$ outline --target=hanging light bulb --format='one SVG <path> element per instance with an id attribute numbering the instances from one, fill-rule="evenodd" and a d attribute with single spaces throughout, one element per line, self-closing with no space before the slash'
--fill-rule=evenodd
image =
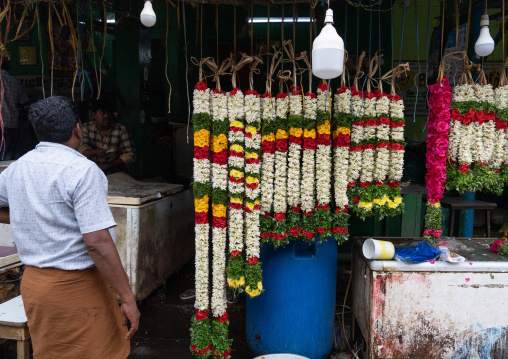
<path id="1" fill-rule="evenodd" d="M 477 55 L 481 57 L 490 55 L 493 52 L 495 45 L 494 41 L 490 34 L 489 29 L 489 16 L 486 14 L 482 16 L 480 24 L 481 28 L 479 37 L 475 44 L 475 51 Z"/>
<path id="2" fill-rule="evenodd" d="M 142 24 L 147 27 L 152 27 L 156 22 L 156 15 L 153 9 L 152 4 L 152 0 L 146 0 L 144 4 L 144 7 L 142 11 L 141 10 L 140 19 Z"/>
<path id="3" fill-rule="evenodd" d="M 322 79 L 330 79 L 335 78 L 341 75 L 343 71 L 344 53 L 344 43 L 341 37 L 337 33 L 333 25 L 333 10 L 329 9 L 326 12 L 325 25 L 318 37 L 313 41 L 312 58 L 312 70 L 314 75 Z"/>

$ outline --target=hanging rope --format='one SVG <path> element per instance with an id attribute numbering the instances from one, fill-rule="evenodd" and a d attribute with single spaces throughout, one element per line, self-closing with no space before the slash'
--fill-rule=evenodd
<path id="1" fill-rule="evenodd" d="M 442 5 L 443 10 L 442 13 L 442 24 L 441 35 L 440 52 L 440 56 L 442 59 L 443 55 L 444 35 L 444 27 L 445 9 L 445 2 L 443 2 Z M 441 78 L 440 83 L 442 79 L 443 78 Z"/>
<path id="2" fill-rule="evenodd" d="M 293 79 L 292 78 L 291 71 L 289 70 L 279 70 L 277 76 L 279 80 L 279 92 L 282 93 L 284 92 L 284 86 L 285 84 L 287 88 L 286 82 Z"/>
<path id="3" fill-rule="evenodd" d="M 358 83 L 358 81 L 363 75 L 364 74 L 362 70 L 361 70 L 364 58 L 366 54 L 365 51 L 363 51 L 358 59 L 357 65 L 356 68 L 356 72 L 354 80 L 354 87 L 358 90 L 359 90 Z"/>
<path id="4" fill-rule="evenodd" d="M 367 85 L 367 92 L 370 93 L 371 91 L 371 83 L 374 76 L 378 69 L 380 59 L 384 56 L 382 54 L 378 56 L 378 52 L 376 52 L 374 57 L 372 59 L 369 64 L 369 71 Z"/>
<path id="5" fill-rule="evenodd" d="M 482 86 L 484 86 L 488 84 L 488 82 L 486 78 L 486 75 L 484 71 L 484 67 L 482 65 L 481 68 L 478 79 L 478 84 Z"/>
<path id="6" fill-rule="evenodd" d="M 283 0 L 282 3 L 281 22 L 281 43 L 284 39 L 284 10 L 285 0 Z"/>
<path id="7" fill-rule="evenodd" d="M 263 61 L 261 55 L 257 55 L 259 56 L 255 56 L 251 57 L 252 61 L 249 67 L 250 68 L 249 77 L 249 86 L 250 90 L 254 91 L 254 74 L 259 75 L 261 71 L 256 67 L 259 65 L 263 63 Z"/>
<path id="8" fill-rule="evenodd" d="M 167 82 L 169 86 L 168 105 L 168 113 L 172 112 L 171 111 L 171 100 L 172 86 L 169 79 L 168 72 L 168 65 L 169 61 L 168 52 L 168 48 L 169 26 L 169 5 L 167 1 L 166 3 L 166 28 L 165 49 L 165 53 L 166 57 L 165 66 L 165 77 Z M 198 18 L 199 16 L 199 10 L 200 8 L 198 6 Z"/>
<path id="9" fill-rule="evenodd" d="M 309 55 L 306 51 L 302 51 L 298 57 L 295 59 L 299 60 L 303 60 L 306 65 L 306 68 L 299 68 L 298 71 L 298 75 L 303 75 L 303 73 L 307 71 L 308 72 L 309 80 L 309 92 L 312 92 L 312 67 L 309 59 Z M 303 92 L 302 90 L 302 94 L 303 96 Z"/>
<path id="10" fill-rule="evenodd" d="M 52 13 L 52 0 L 50 0 L 48 7 L 48 31 L 50 40 L 51 56 L 51 68 L 50 79 L 51 83 L 50 84 L 50 96 L 53 96 L 53 89 L 54 67 L 55 51 L 54 42 L 53 26 Z"/>
<path id="11" fill-rule="evenodd" d="M 461 76 L 459 80 L 459 85 L 469 84 L 473 84 L 473 80 L 471 72 L 472 66 L 473 68 L 473 63 L 469 60 L 465 51 L 464 50 L 463 62 L 464 60 L 463 67 L 463 68 Z"/>
<path id="12" fill-rule="evenodd" d="M 200 18 L 200 56 L 202 59 L 203 55 L 203 8 L 204 4 L 203 3 L 199 6 L 201 7 Z"/>
<path id="13" fill-rule="evenodd" d="M 397 66 L 394 70 L 392 74 L 391 85 L 391 94 L 393 97 L 396 93 L 395 88 L 396 79 L 400 78 L 403 74 L 406 74 L 410 70 L 408 62 L 404 64 L 401 64 Z"/>
<path id="14" fill-rule="evenodd" d="M 344 22 L 345 26 L 344 43 L 344 47 L 347 48 L 347 40 L 348 18 L 348 4 L 346 1 L 345 6 L 345 18 Z M 312 49 L 312 46 L 309 48 Z"/>
<path id="15" fill-rule="evenodd" d="M 219 6 L 218 0 L 216 2 L 216 15 L 215 19 L 216 31 L 216 63 L 219 63 L 219 32 L 218 15 L 219 17 L 218 10 L 218 4 Z"/>
<path id="16" fill-rule="evenodd" d="M 505 0 L 502 0 L 502 55 L 504 59 L 506 57 L 505 50 Z"/>
<path id="17" fill-rule="evenodd" d="M 444 76 L 445 71 L 449 69 L 450 65 L 445 63 L 448 58 L 460 61 L 468 57 L 465 51 L 457 51 L 444 55 L 446 56 L 443 56 L 440 62 L 438 73 L 438 82 L 442 82 L 442 80 Z"/>
<path id="18" fill-rule="evenodd" d="M 273 46 L 274 52 L 274 53 L 270 67 L 270 69 L 267 74 L 266 87 L 266 92 L 270 94 L 271 96 L 271 87 L 273 81 L 274 83 L 273 77 L 277 68 L 282 61 L 283 59 L 283 55 L 282 50 L 278 50 L 274 47 Z"/>
<path id="19" fill-rule="evenodd" d="M 381 54 L 382 49 L 381 38 L 382 38 L 381 31 L 381 1 L 379 1 L 378 4 L 378 50 Z M 381 64 L 379 67 L 379 77 L 381 77 Z"/>
<path id="20" fill-rule="evenodd" d="M 107 30 L 107 13 L 106 2 L 103 0 L 103 24 L 104 22 L 103 31 L 103 39 L 102 50 L 100 59 L 99 64 L 99 84 L 97 96 L 97 100 L 100 98 L 102 86 L 102 62 L 104 57 L 106 44 Z"/>
<path id="21" fill-rule="evenodd" d="M 220 91 L 221 91 L 220 78 L 220 76 L 228 74 L 231 74 L 226 71 L 231 67 L 232 61 L 232 56 L 230 56 L 230 57 L 226 59 L 218 66 L 214 59 L 212 58 L 207 58 L 204 64 L 207 65 L 212 72 L 213 74 L 213 80 L 216 84 L 216 89 Z"/>
<path id="22" fill-rule="evenodd" d="M 293 67 L 293 78 L 292 80 L 294 85 L 296 86 L 297 82 L 296 65 L 296 59 L 295 54 L 294 47 L 291 40 L 287 40 L 283 41 L 283 49 L 287 56 L 287 60 L 282 61 L 292 63 Z"/>
<path id="23" fill-rule="evenodd" d="M 415 76 L 413 82 L 416 88 L 416 94 L 414 107 L 413 114 L 413 122 L 417 121 L 416 120 L 416 113 L 419 95 L 419 82 L 418 84 L 419 77 L 421 73 L 420 58 L 420 50 L 419 37 L 418 6 L 416 1 L 414 5 L 415 11 L 414 11 L 416 30 L 417 54 L 418 68 L 418 72 Z M 458 30 L 457 33 L 458 35 Z"/>
<path id="24" fill-rule="evenodd" d="M 402 60 L 402 51 L 404 39 L 405 26 L 405 22 L 406 6 L 404 5 L 401 7 L 403 8 L 402 19 L 401 38 L 399 54 L 399 64 Z M 415 5 L 416 7 L 416 2 Z"/>
<path id="25" fill-rule="evenodd" d="M 348 54 L 347 50 L 345 50 L 344 57 L 343 71 L 341 77 L 341 87 L 342 87 L 346 86 L 346 82 L 345 75 L 347 71 L 346 66 L 346 65 L 348 58 Z"/>
<path id="26" fill-rule="evenodd" d="M 253 61 L 253 57 L 246 55 L 248 54 L 242 53 L 242 59 L 237 63 L 235 63 L 234 58 L 234 56 L 231 57 L 232 59 L 230 67 L 231 67 L 231 73 L 232 77 L 231 79 L 233 88 L 237 88 L 237 72 L 242 68 Z"/>
<path id="27" fill-rule="evenodd" d="M 236 35 L 237 29 L 237 23 L 236 19 L 237 5 L 235 1 L 234 8 L 234 16 L 233 20 L 234 26 L 233 32 L 234 38 L 234 51 L 233 53 L 234 57 L 234 61 L 236 61 L 237 45 L 237 33 Z"/>
<path id="28" fill-rule="evenodd" d="M 196 57 L 191 57 L 190 59 L 193 64 L 199 67 L 199 82 L 203 81 L 204 80 L 203 75 L 203 67 L 207 61 L 212 60 L 214 59 L 212 57 L 202 58 L 200 61 L 195 58 Z"/>
<path id="29" fill-rule="evenodd" d="M 380 78 L 379 84 L 379 88 L 382 93 L 382 85 L 383 81 L 387 82 L 391 87 L 391 95 L 395 95 L 395 81 L 398 77 L 399 78 L 410 70 L 408 62 L 404 64 L 400 64 L 391 70 L 386 73 L 385 75 Z"/>
<path id="30" fill-rule="evenodd" d="M 78 60 L 80 45 L 79 46 L 78 36 L 72 20 L 72 16 L 65 2 L 62 2 L 64 22 L 64 24 L 68 26 L 70 30 L 70 35 L 69 42 L 73 50 L 74 55 L 75 67 L 73 79 L 72 90 L 71 90 L 73 102 L 75 99 L 74 91 L 77 77 L 79 70 L 79 64 Z M 56 11 L 57 15 L 59 13 Z"/>
<path id="31" fill-rule="evenodd" d="M 250 31 L 250 35 L 251 55 L 255 54 L 254 53 L 254 45 L 253 38 L 254 28 L 253 23 L 254 25 L 253 17 L 254 19 L 253 12 L 253 8 L 254 4 L 253 0 L 250 0 L 250 14 L 251 22 Z"/>
<path id="32" fill-rule="evenodd" d="M 502 87 L 508 85 L 508 82 L 506 73 L 508 66 L 508 58 L 506 58 L 504 62 L 500 77 L 500 81 L 499 86 Z"/>
<path id="33" fill-rule="evenodd" d="M 467 23 L 466 34 L 466 38 L 465 49 L 467 53 L 468 51 L 468 44 L 470 28 L 471 17 L 472 9 L 472 0 L 469 0 L 468 18 Z M 504 0 L 503 0 L 503 4 L 504 2 Z M 504 15 L 503 18 L 504 20 Z M 504 32 L 503 33 L 504 35 Z"/>
<path id="34" fill-rule="evenodd" d="M 426 47 L 426 56 L 428 56 L 430 49 L 430 34 L 431 14 L 431 0 L 428 0 L 428 8 L 427 27 Z M 426 70 L 426 85 L 428 88 L 428 65 L 427 63 Z M 427 92 L 427 98 L 429 93 L 430 92 Z"/>
<path id="35" fill-rule="evenodd" d="M 42 50 L 42 46 L 39 46 L 40 50 L 41 68 L 42 89 L 43 94 L 43 98 L 46 98 L 45 94 L 44 79 L 44 59 Z M 40 21 L 39 6 L 38 1 L 36 7 L 37 15 L 38 39 L 40 44 L 41 42 L 42 44 L 41 34 Z"/>

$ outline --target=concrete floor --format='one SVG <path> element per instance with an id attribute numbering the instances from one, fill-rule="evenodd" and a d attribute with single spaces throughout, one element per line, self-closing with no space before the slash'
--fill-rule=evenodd
<path id="1" fill-rule="evenodd" d="M 158 288 L 147 298 L 138 304 L 141 313 L 140 328 L 131 341 L 131 354 L 127 359 L 195 359 L 190 350 L 190 339 L 189 330 L 191 317 L 194 311 L 194 299 L 183 300 L 178 296 L 187 289 L 194 288 L 194 264 L 191 260 L 179 271 L 171 276 L 164 285 Z M 249 348 L 246 342 L 245 324 L 246 310 L 246 300 L 245 295 L 241 295 L 238 303 L 228 305 L 228 310 L 230 314 L 230 336 L 233 340 L 231 357 L 238 359 L 251 359 L 256 356 Z M 0 341 L 0 359 L 16 359 L 16 343 L 12 341 Z M 347 284 L 341 276 L 339 270 L 337 298 L 337 305 L 343 305 L 343 294 Z M 349 262 L 342 266 L 339 263 L 339 269 L 344 268 L 346 272 L 349 268 Z M 329 358 L 337 358 L 332 351 Z M 347 322 L 350 315 L 346 315 Z"/>
<path id="2" fill-rule="evenodd" d="M 179 272 L 172 275 L 165 284 L 157 289 L 139 305 L 141 316 L 140 326 L 131 343 L 131 354 L 128 359 L 169 358 L 181 359 L 196 358 L 191 354 L 189 337 L 190 319 L 194 312 L 194 299 L 184 300 L 179 298 L 180 293 L 190 288 L 194 288 L 194 273 L 193 260 L 184 266 Z M 241 296 L 241 300 L 237 304 L 228 304 L 228 310 L 230 314 L 230 336 L 233 340 L 232 357 L 240 359 L 247 359 L 255 356 L 248 348 L 245 338 L 245 296 Z"/>

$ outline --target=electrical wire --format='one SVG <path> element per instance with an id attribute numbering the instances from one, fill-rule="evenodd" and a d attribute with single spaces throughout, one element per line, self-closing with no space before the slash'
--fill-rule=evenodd
<path id="1" fill-rule="evenodd" d="M 401 63 L 402 59 L 402 51 L 404 39 L 405 25 L 405 19 L 406 9 L 405 5 L 403 5 L 402 22 L 401 34 L 401 38 L 399 54 L 399 64 Z"/>
<path id="2" fill-rule="evenodd" d="M 413 114 L 413 124 L 416 120 L 416 113 L 418 101 L 419 93 L 419 84 L 418 82 L 421 71 L 420 56 L 419 30 L 418 13 L 418 6 L 416 0 L 414 4 L 415 10 L 414 14 L 415 18 L 416 32 L 417 50 L 418 72 L 414 78 L 414 83 L 416 87 L 416 95 Z"/>
<path id="3" fill-rule="evenodd" d="M 188 76 L 189 72 L 188 61 L 188 48 L 187 39 L 186 24 L 185 7 L 185 3 L 186 2 L 182 1 L 182 10 L 183 20 L 184 36 L 185 48 L 184 46 L 185 52 L 186 76 L 186 87 L 188 106 L 188 113 L 187 134 L 187 144 L 189 144 L 189 135 L 190 128 L 191 110 L 190 100 L 189 89 L 189 83 Z"/>
<path id="4" fill-rule="evenodd" d="M 394 60 L 394 51 L 393 53 L 394 45 L 393 26 L 393 0 L 390 0 L 390 22 L 391 40 L 391 68 L 393 68 Z"/>
<path id="5" fill-rule="evenodd" d="M 347 48 L 347 33 L 348 25 L 347 27 L 348 19 L 348 2 L 346 2 L 345 5 L 345 22 L 344 20 L 345 26 L 344 44 L 344 48 Z"/>
<path id="6" fill-rule="evenodd" d="M 41 77 L 42 81 L 41 81 L 43 97 L 45 100 L 46 96 L 45 94 L 44 79 L 44 62 L 42 50 L 42 46 L 39 46 L 40 50 L 41 68 Z M 38 34 L 39 44 L 42 44 L 41 34 L 40 21 L 39 4 L 37 1 L 36 6 L 37 16 L 37 20 Z"/>
<path id="7" fill-rule="evenodd" d="M 170 101 L 171 101 L 172 86 L 168 76 L 168 65 L 169 61 L 168 54 L 168 46 L 169 24 L 169 5 L 167 1 L 166 4 L 166 28 L 165 49 L 166 60 L 165 65 L 165 77 L 167 82 L 169 86 L 168 105 L 168 113 L 171 113 L 171 105 Z"/>
<path id="8" fill-rule="evenodd" d="M 378 10 L 374 9 L 374 7 L 376 4 L 376 2 L 373 2 L 372 5 L 364 5 L 360 3 L 354 3 L 353 1 L 349 0 L 347 0 L 347 3 L 354 7 L 361 8 L 367 11 L 378 12 L 387 12 L 392 10 L 393 8 L 392 4 L 389 9 L 385 9 L 381 10 L 379 6 Z M 381 0 L 376 1 L 379 3 L 381 3 Z"/>
<path id="9" fill-rule="evenodd" d="M 378 43 L 379 53 L 380 55 L 382 51 L 381 38 L 381 1 L 378 1 L 378 11 L 379 9 L 378 16 Z M 381 65 L 380 63 L 379 65 L 379 77 L 381 77 L 382 76 Z"/>

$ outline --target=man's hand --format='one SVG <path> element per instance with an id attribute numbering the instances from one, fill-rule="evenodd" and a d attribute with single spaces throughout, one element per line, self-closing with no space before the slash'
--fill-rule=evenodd
<path id="1" fill-rule="evenodd" d="M 135 298 L 129 283 L 128 278 L 123 268 L 116 246 L 112 239 L 108 229 L 103 229 L 97 231 L 83 234 L 83 240 L 87 250 L 94 262 L 96 266 L 112 287 L 121 298 L 121 310 L 123 317 L 123 325 L 130 323 L 131 327 L 125 338 L 128 341 L 137 330 L 139 325 L 139 320 L 140 314 L 136 304 Z"/>
<path id="2" fill-rule="evenodd" d="M 102 171 L 106 171 L 110 169 L 111 167 L 111 162 L 107 163 L 98 164 L 98 166 Z"/>
<path id="3" fill-rule="evenodd" d="M 108 150 L 102 148 L 98 148 L 98 149 L 93 150 L 93 156 L 100 157 L 104 157 L 106 155 L 106 151 Z"/>
<path id="4" fill-rule="evenodd" d="M 125 302 L 122 298 L 121 309 L 123 317 L 123 325 L 126 326 L 130 323 L 130 328 L 126 336 L 125 335 L 125 340 L 129 341 L 138 329 L 139 325 L 140 312 L 137 307 L 134 297 L 129 300 Z"/>

